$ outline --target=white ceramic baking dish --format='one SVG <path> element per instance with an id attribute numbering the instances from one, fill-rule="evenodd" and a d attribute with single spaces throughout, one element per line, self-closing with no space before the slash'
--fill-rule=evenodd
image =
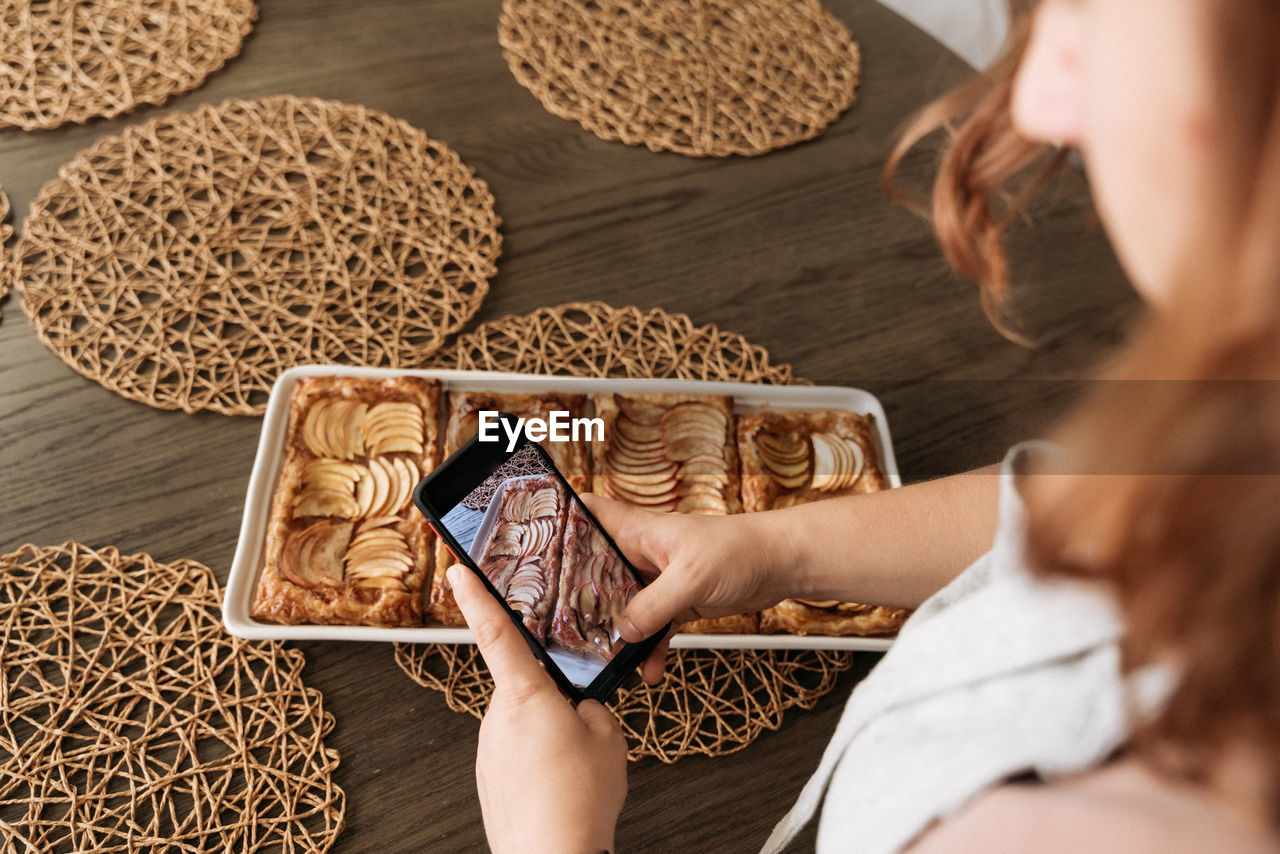
<path id="1" fill-rule="evenodd" d="M 265 414 L 256 457 L 249 482 L 240 534 L 224 595 L 223 620 L 230 634 L 251 639 L 267 639 L 473 643 L 470 630 L 444 627 L 397 628 L 311 625 L 286 626 L 254 620 L 250 615 L 252 599 L 261 568 L 271 497 L 283 461 L 290 400 L 295 386 L 302 377 L 335 375 L 374 378 L 396 375 L 409 375 L 440 380 L 445 390 L 488 391 L 503 393 L 559 392 L 584 394 L 621 393 L 672 393 L 732 395 L 737 415 L 766 410 L 809 409 L 842 409 L 875 416 L 878 458 L 891 488 L 901 485 L 885 412 L 877 397 L 863 390 L 828 386 L 775 386 L 740 383 L 664 380 L 595 379 L 457 370 L 401 370 L 324 365 L 289 368 L 274 384 Z M 721 635 L 677 634 L 671 646 L 679 648 L 838 649 L 882 651 L 890 646 L 891 638 L 877 638 L 774 635 Z"/>

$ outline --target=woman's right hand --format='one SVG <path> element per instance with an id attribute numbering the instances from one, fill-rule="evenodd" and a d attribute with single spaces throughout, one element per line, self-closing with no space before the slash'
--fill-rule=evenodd
<path id="1" fill-rule="evenodd" d="M 638 642 L 673 622 L 673 631 L 681 622 L 734 615 L 770 607 L 798 590 L 786 590 L 787 540 L 760 522 L 769 514 L 759 514 L 715 517 L 657 513 L 596 495 L 584 495 L 582 500 L 625 555 L 650 583 L 633 597 L 617 625 L 623 640 Z M 664 639 L 646 660 L 642 676 L 652 685 L 661 680 L 668 641 Z"/>

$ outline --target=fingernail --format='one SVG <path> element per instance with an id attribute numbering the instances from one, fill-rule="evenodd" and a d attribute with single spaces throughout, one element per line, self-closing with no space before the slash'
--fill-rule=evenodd
<path id="1" fill-rule="evenodd" d="M 623 615 L 617 619 L 616 627 L 619 634 L 623 639 L 629 642 L 637 642 L 644 639 L 644 635 L 640 631 L 627 616 Z"/>
<path id="2" fill-rule="evenodd" d="M 461 579 L 464 568 L 458 565 L 453 565 L 446 570 L 446 578 L 451 588 L 456 588 L 458 583 Z"/>

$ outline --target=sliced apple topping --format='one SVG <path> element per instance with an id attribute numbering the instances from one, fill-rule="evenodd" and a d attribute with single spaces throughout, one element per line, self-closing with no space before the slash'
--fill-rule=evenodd
<path id="1" fill-rule="evenodd" d="M 701 515 L 726 515 L 729 509 L 727 503 L 719 494 L 695 493 L 682 497 L 677 504 L 676 511 L 682 513 Z"/>
<path id="2" fill-rule="evenodd" d="M 658 404 L 638 398 L 630 398 L 620 395 L 615 395 L 614 400 L 623 416 L 627 419 L 638 424 L 649 426 L 659 423 L 666 409 Z"/>
<path id="3" fill-rule="evenodd" d="M 496 557 L 481 564 L 481 568 L 500 596 L 505 596 L 509 580 L 519 562 L 518 557 Z"/>
<path id="4" fill-rule="evenodd" d="M 523 555 L 534 555 L 541 554 L 549 548 L 556 533 L 556 518 L 538 518 L 530 521 L 523 526 L 523 530 L 519 553 Z"/>
<path id="5" fill-rule="evenodd" d="M 605 457 L 601 490 L 612 497 L 662 512 L 686 508 L 688 512 L 726 512 L 727 506 L 722 497 L 722 484 L 727 483 L 728 467 L 724 459 L 729 420 L 722 410 L 702 401 L 684 401 L 668 407 L 639 399 L 615 396 L 619 412 Z"/>
<path id="6" fill-rule="evenodd" d="M 508 605 L 522 612 L 533 608 L 546 594 L 547 584 L 540 557 L 524 557 L 516 564 L 508 578 L 504 597 Z"/>
<path id="7" fill-rule="evenodd" d="M 523 536 L 523 526 L 518 523 L 506 522 L 499 524 L 487 553 L 497 556 L 517 556 L 521 554 L 521 543 Z"/>
<path id="8" fill-rule="evenodd" d="M 544 488 L 533 493 L 530 500 L 529 513 L 530 518 L 537 519 L 556 516 L 558 509 L 558 500 L 556 490 L 552 488 Z"/>
<path id="9" fill-rule="evenodd" d="M 422 411 L 418 404 L 407 401 L 389 401 L 376 404 L 370 408 L 364 420 L 364 441 L 370 456 L 400 452 L 407 452 L 420 457 L 424 451 L 424 421 Z"/>
<path id="10" fill-rule="evenodd" d="M 602 479 L 605 491 L 612 497 L 662 512 L 667 512 L 673 509 L 677 498 L 676 491 L 678 483 L 673 470 L 671 474 L 660 479 L 653 476 L 630 477 L 616 472 L 606 471 Z"/>
<path id="11" fill-rule="evenodd" d="M 358 523 L 355 533 L 359 534 L 371 529 L 387 527 L 395 524 L 401 520 L 395 516 L 373 516 Z"/>
<path id="12" fill-rule="evenodd" d="M 304 420 L 302 431 L 303 442 L 315 456 L 349 460 L 364 453 L 365 443 L 363 432 L 368 406 L 360 401 L 323 398 L 313 402 Z"/>
<path id="13" fill-rule="evenodd" d="M 360 515 L 365 517 L 396 516 L 408 505 L 412 490 L 420 476 L 417 466 L 413 461 L 402 457 L 376 457 L 370 460 L 361 480 L 356 484 L 355 495 Z"/>
<path id="14" fill-rule="evenodd" d="M 756 436 L 756 445 L 762 463 L 782 487 L 792 489 L 803 487 L 809 481 L 811 465 L 809 455 L 809 444 L 798 434 L 793 432 L 782 434 L 762 432 Z"/>
<path id="15" fill-rule="evenodd" d="M 662 434 L 666 455 L 671 460 L 683 462 L 699 456 L 722 457 L 726 442 L 728 421 L 723 412 L 707 404 L 695 401 L 686 401 L 671 407 L 663 416 L 661 422 Z"/>
<path id="16" fill-rule="evenodd" d="M 722 454 L 699 454 L 686 459 L 680 464 L 679 473 L 682 478 L 700 476 L 716 476 L 723 477 L 727 474 L 728 466 Z"/>
<path id="17" fill-rule="evenodd" d="M 357 587 L 372 587 L 406 591 L 404 579 L 413 570 L 414 562 L 405 537 L 393 527 L 372 527 L 363 529 L 350 542 L 343 559 L 348 583 Z"/>
<path id="18" fill-rule="evenodd" d="M 830 433 L 814 433 L 811 437 L 813 456 L 812 488 L 819 491 L 833 491 L 847 488 L 853 485 L 863 470 L 864 459 L 863 450 L 857 442 Z"/>
<path id="19" fill-rule="evenodd" d="M 531 493 L 527 491 L 520 491 L 513 494 L 507 494 L 501 512 L 501 516 L 505 521 L 516 522 L 524 522 L 530 518 Z"/>
<path id="20" fill-rule="evenodd" d="M 324 516 L 344 518 L 353 518 L 360 514 L 360 506 L 356 498 L 356 482 L 363 475 L 364 467 L 358 464 L 332 459 L 316 459 L 307 462 L 303 467 L 301 488 L 293 501 L 293 514 L 295 518 L 310 516 Z"/>
<path id="21" fill-rule="evenodd" d="M 299 531 L 294 532 L 286 543 L 279 566 L 283 576 L 295 584 L 309 588 L 320 586 L 341 586 L 343 582 L 342 556 L 351 538 L 353 523 L 322 519 Z"/>
<path id="22" fill-rule="evenodd" d="M 706 475 L 695 475 L 681 478 L 678 489 L 678 494 L 683 497 L 700 494 L 722 497 L 727 483 L 727 478 L 722 476 Z"/>

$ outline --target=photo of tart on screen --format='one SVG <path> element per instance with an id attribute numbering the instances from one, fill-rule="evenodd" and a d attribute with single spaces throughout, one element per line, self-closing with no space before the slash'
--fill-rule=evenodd
<path id="1" fill-rule="evenodd" d="M 338 624 L 417 627 L 423 623 L 424 588 L 431 578 L 431 531 L 409 499 L 413 486 L 440 461 L 436 425 L 441 385 L 436 381 L 410 377 L 379 379 L 338 376 L 299 379 L 291 398 L 284 459 L 272 498 L 263 565 L 251 613 L 254 618 L 284 624 Z"/>
<path id="2" fill-rule="evenodd" d="M 608 541 L 584 514 L 576 500 L 571 500 L 566 528 L 557 601 L 550 636 L 559 646 L 569 651 L 610 661 L 625 644 L 619 637 L 615 623 L 631 598 L 639 590 L 639 584 Z"/>
<path id="3" fill-rule="evenodd" d="M 447 421 L 444 433 L 443 458 L 458 450 L 478 432 L 479 412 L 488 410 L 511 413 L 523 418 L 550 418 L 552 411 L 568 412 L 571 419 L 585 416 L 586 395 L 551 392 L 531 393 L 502 393 L 487 391 L 450 391 L 447 395 Z M 455 562 L 442 542 L 437 541 L 435 549 L 435 571 L 431 586 L 428 614 L 433 622 L 452 627 L 464 627 L 466 623 L 457 607 L 445 576 L 446 569 Z M 589 487 L 590 456 L 584 441 L 548 442 L 540 444 L 575 491 L 586 491 Z"/>
<path id="4" fill-rule="evenodd" d="M 761 412 L 738 417 L 737 443 L 741 464 L 741 493 L 744 512 L 753 512 L 774 509 L 850 494 L 862 494 L 883 490 L 887 485 L 877 453 L 874 438 L 876 428 L 873 416 L 835 410 Z"/>
<path id="5" fill-rule="evenodd" d="M 538 641 L 545 642 L 557 592 L 566 514 L 566 494 L 559 479 L 549 473 L 513 477 L 502 482 L 488 500 L 483 524 L 488 523 L 488 531 L 479 531 L 469 552 L 498 594 L 513 609 L 521 613 L 524 625 Z M 465 501 L 444 517 L 446 524 L 457 536 L 457 525 L 450 519 L 481 511 Z"/>

